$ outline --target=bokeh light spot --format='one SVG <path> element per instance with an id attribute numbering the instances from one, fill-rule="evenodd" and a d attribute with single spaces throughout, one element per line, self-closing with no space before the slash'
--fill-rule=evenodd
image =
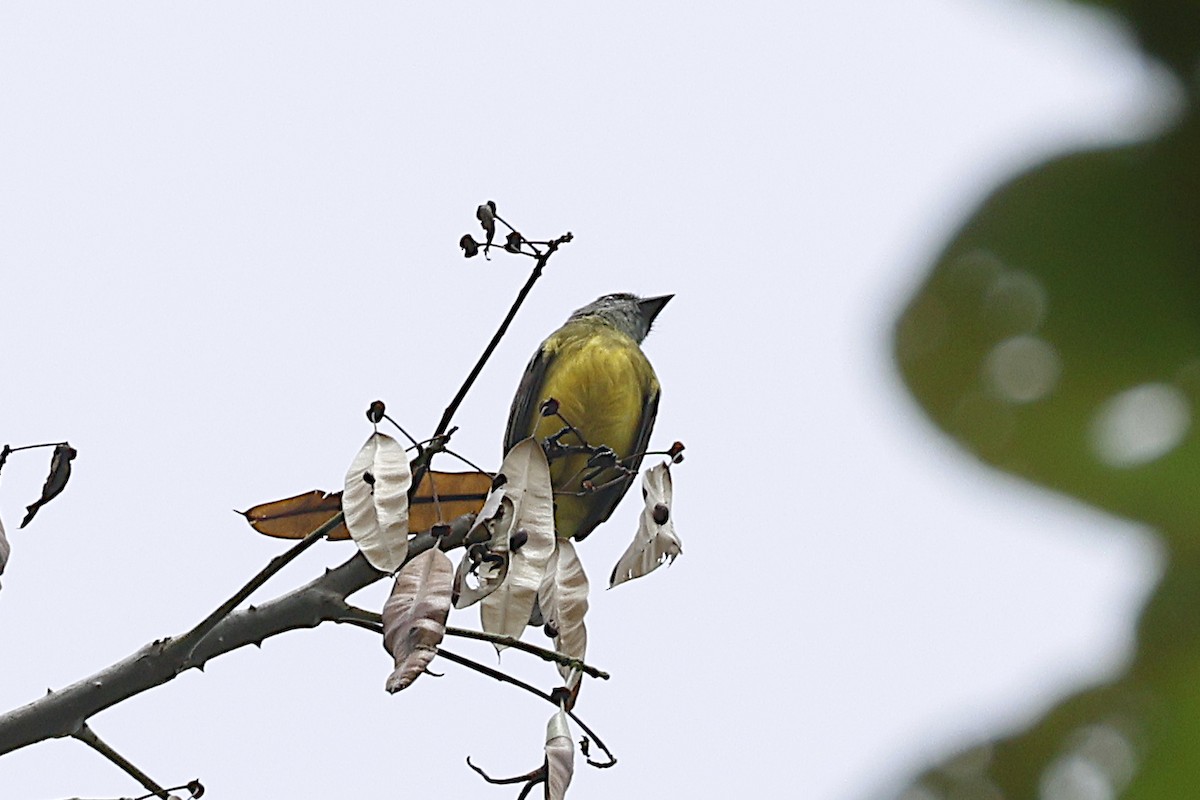
<path id="1" fill-rule="evenodd" d="M 1039 788 L 1039 800 L 1114 800 L 1116 792 L 1107 775 L 1091 760 L 1071 753 L 1056 759 L 1047 767 L 1042 777 Z"/>
<path id="2" fill-rule="evenodd" d="M 1116 789 L 1123 789 L 1132 779 L 1136 771 L 1138 759 L 1133 745 L 1126 734 L 1112 724 L 1098 724 L 1084 727 L 1077 732 L 1077 741 L 1072 749 L 1074 753 L 1089 760 L 1105 773 Z"/>
<path id="3" fill-rule="evenodd" d="M 988 329 L 1003 335 L 1033 332 L 1040 326 L 1045 318 L 1048 306 L 1047 292 L 1039 279 L 1028 273 L 1016 270 L 1006 270 L 995 277 L 984 295 L 983 320 Z"/>
<path id="4" fill-rule="evenodd" d="M 897 800 L 945 800 L 943 794 L 929 787 L 923 785 L 919 785 L 908 788 Z"/>
<path id="5" fill-rule="evenodd" d="M 1041 399 L 1050 393 L 1056 384 L 1061 372 L 1061 361 L 1055 348 L 1046 341 L 1030 335 L 1020 335 L 1005 340 L 996 345 L 986 358 L 984 364 L 984 375 L 988 386 L 994 394 L 1007 401 L 1014 403 L 1027 403 Z"/>
<path id="6" fill-rule="evenodd" d="M 1190 426 L 1191 418 L 1190 404 L 1185 394 L 1179 388 L 1163 383 L 1148 383 L 1122 392 L 1104 402 L 1097 411 L 1092 423 L 1091 444 L 1097 457 L 1110 466 L 1124 468 L 1139 466 L 1158 459 L 1174 448 L 1182 441 Z"/>

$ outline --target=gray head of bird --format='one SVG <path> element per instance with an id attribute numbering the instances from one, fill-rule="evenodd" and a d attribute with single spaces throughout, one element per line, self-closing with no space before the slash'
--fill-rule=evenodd
<path id="1" fill-rule="evenodd" d="M 574 312 L 569 319 L 599 318 L 628 335 L 640 344 L 650 332 L 654 319 L 674 295 L 666 295 L 648 298 L 641 298 L 629 293 L 617 293 L 603 296 Z"/>

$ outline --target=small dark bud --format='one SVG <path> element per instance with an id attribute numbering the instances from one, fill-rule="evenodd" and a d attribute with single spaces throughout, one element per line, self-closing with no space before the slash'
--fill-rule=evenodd
<path id="1" fill-rule="evenodd" d="M 506 485 L 508 479 L 503 473 L 499 473 L 492 479 L 491 489 L 494 491 Z"/>
<path id="2" fill-rule="evenodd" d="M 490 246 L 492 243 L 496 228 L 495 213 L 495 204 L 490 201 L 478 207 L 476 216 L 487 235 L 486 238 L 486 244 Z"/>
<path id="3" fill-rule="evenodd" d="M 205 794 L 205 789 L 199 780 L 191 780 L 186 785 L 186 789 L 191 793 L 191 800 L 199 800 Z"/>
<path id="4" fill-rule="evenodd" d="M 551 693 L 551 701 L 556 706 L 565 706 L 569 709 L 572 705 L 571 692 L 566 686 L 555 688 Z"/>
<path id="5" fill-rule="evenodd" d="M 559 632 L 555 627 L 548 622 L 546 622 L 543 627 L 543 632 L 546 637 L 552 639 L 557 638 Z"/>
<path id="6" fill-rule="evenodd" d="M 587 736 L 583 736 L 579 741 L 580 751 L 586 759 L 590 756 L 590 740 Z"/>
<path id="7" fill-rule="evenodd" d="M 529 537 L 528 532 L 524 529 L 518 529 L 510 538 L 510 550 L 514 552 L 518 551 L 521 547 L 525 545 Z"/>
<path id="8" fill-rule="evenodd" d="M 464 250 L 464 257 L 469 258 L 476 256 L 479 251 L 479 244 L 468 234 L 462 237 L 459 242 L 459 246 Z"/>
<path id="9" fill-rule="evenodd" d="M 520 248 L 523 238 L 518 232 L 513 231 L 508 234 L 505 242 L 504 249 L 508 252 L 516 254 L 520 254 L 521 250 Z"/>
<path id="10" fill-rule="evenodd" d="M 447 535 L 451 532 L 451 526 L 444 523 L 440 523 L 431 527 L 430 532 L 435 539 L 439 539 Z"/>
<path id="11" fill-rule="evenodd" d="M 555 398 L 551 397 L 544 401 L 540 407 L 541 415 L 544 417 L 548 417 L 556 415 L 559 410 L 559 403 Z"/>
<path id="12" fill-rule="evenodd" d="M 683 453 L 678 455 L 674 456 L 672 460 L 674 464 L 682 463 L 684 459 Z"/>
<path id="13" fill-rule="evenodd" d="M 369 485 L 374 486 L 376 481 L 372 473 L 368 471 L 364 471 L 362 478 L 363 478 L 363 481 Z"/>
<path id="14" fill-rule="evenodd" d="M 386 410 L 385 404 L 380 400 L 376 400 L 371 403 L 366 413 L 368 420 L 374 424 L 378 424 L 382 420 Z"/>
<path id="15" fill-rule="evenodd" d="M 672 445 L 667 454 L 672 458 L 684 451 L 685 446 L 682 442 L 676 441 Z"/>
<path id="16" fill-rule="evenodd" d="M 656 504 L 652 512 L 652 517 L 655 523 L 660 526 L 666 524 L 669 519 L 669 508 L 664 504 L 660 503 Z"/>

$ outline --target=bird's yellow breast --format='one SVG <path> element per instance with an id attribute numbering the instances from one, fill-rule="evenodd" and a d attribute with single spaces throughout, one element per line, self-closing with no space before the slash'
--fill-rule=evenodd
<path id="1" fill-rule="evenodd" d="M 580 432 L 589 446 L 608 445 L 621 459 L 631 455 L 649 398 L 658 392 L 658 382 L 653 369 L 636 342 L 630 337 L 606 324 L 587 320 L 579 320 L 566 324 L 542 345 L 548 364 L 537 405 L 552 397 L 559 402 L 559 414 Z M 580 455 L 557 459 L 551 465 L 552 482 L 557 492 L 580 491 L 580 482 L 586 471 L 587 456 Z M 587 509 L 588 497 L 575 497 L 560 494 L 557 498 L 556 522 L 560 536 L 572 536 Z M 559 432 L 564 426 L 560 418 L 535 415 L 531 434 L 542 440 Z M 580 444 L 572 433 L 559 439 L 562 445 Z M 599 485 L 617 473 L 609 471 L 593 480 Z"/>

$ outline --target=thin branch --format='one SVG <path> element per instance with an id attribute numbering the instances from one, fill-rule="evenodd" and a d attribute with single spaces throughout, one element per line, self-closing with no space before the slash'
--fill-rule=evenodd
<path id="1" fill-rule="evenodd" d="M 557 708 L 561 707 L 559 703 L 555 698 L 531 685 L 495 669 L 447 651 L 442 648 L 437 648 L 438 655 L 501 682 L 512 684 L 552 704 Z M 597 762 L 588 757 L 586 763 L 599 768 L 607 768 L 616 764 L 617 760 L 598 736 L 571 710 L 565 711 L 608 757 L 610 762 Z"/>
<path id="2" fill-rule="evenodd" d="M 456 395 L 446 409 L 435 431 L 435 435 L 445 432 L 458 408 L 508 328 L 533 286 L 540 277 L 549 258 L 557 250 L 559 246 L 572 240 L 572 234 L 568 233 L 549 243 L 547 252 L 538 255 L 535 266 L 525 284 L 518 294 L 508 313 Z"/>
<path id="3" fill-rule="evenodd" d="M 169 796 L 168 790 L 161 786 L 99 738 L 91 728 L 85 723 L 72 736 L 93 749 L 131 777 L 154 796 L 167 800 Z"/>
<path id="4" fill-rule="evenodd" d="M 491 474 L 460 454 L 445 447 L 444 452 L 449 455 L 461 461 L 465 464 L 470 467 L 478 473 L 491 476 Z"/>
<path id="5" fill-rule="evenodd" d="M 489 775 L 481 768 L 474 764 L 468 755 L 466 759 L 467 765 L 478 774 L 487 782 L 494 785 L 502 785 L 520 783 L 530 781 L 539 782 L 545 779 L 545 767 L 540 767 L 525 774 L 508 778 L 495 778 Z"/>
<path id="6" fill-rule="evenodd" d="M 413 476 L 411 486 L 408 492 L 408 500 L 410 504 L 414 502 L 428 470 L 433 456 L 443 451 L 458 428 L 455 426 L 447 431 L 436 434 L 424 443 L 418 445 L 418 454 L 410 463 L 410 470 Z"/>
<path id="7" fill-rule="evenodd" d="M 211 613 L 191 630 L 174 641 L 172 647 L 178 649 L 185 659 L 190 656 L 197 643 L 253 593 L 288 564 L 318 541 L 324 538 L 344 521 L 344 513 L 338 513 L 299 541 L 287 551 L 272 558 L 264 568 L 224 603 Z"/>
<path id="8" fill-rule="evenodd" d="M 171 639 L 154 641 L 122 660 L 61 690 L 53 691 L 24 706 L 0 714 L 0 755 L 46 739 L 74 735 L 90 717 L 139 693 L 168 682 L 191 668 L 202 669 L 209 660 L 248 645 L 259 645 L 267 638 L 291 630 L 310 628 L 338 619 L 347 596 L 386 576 L 372 567 L 358 552 L 349 560 L 297 589 L 262 604 L 238 610 L 219 620 L 189 653 L 171 645 Z M 446 551 L 463 545 L 474 520 L 473 515 L 465 515 L 452 522 L 450 533 L 437 538 L 427 531 L 410 539 L 407 561 L 436 545 Z"/>
<path id="9" fill-rule="evenodd" d="M 390 416 L 385 413 L 381 417 L 389 422 L 412 443 L 413 447 L 416 447 L 419 451 L 421 446 L 408 432 L 405 428 L 404 428 Z"/>
<path id="10" fill-rule="evenodd" d="M 592 677 L 605 680 L 610 679 L 610 674 L 589 665 L 578 659 L 507 636 L 479 631 L 448 626 L 444 629 L 446 635 L 477 640 L 510 647 L 537 656 L 546 661 L 558 663 L 578 670 Z M 345 612 L 333 621 L 354 625 L 382 633 L 382 619 L 380 614 L 345 603 Z"/>
<path id="11" fill-rule="evenodd" d="M 8 453 L 18 452 L 24 450 L 49 447 L 55 447 L 66 444 L 68 442 L 50 442 L 31 445 L 27 445 L 16 447 L 5 446 L 4 450 Z"/>
<path id="12" fill-rule="evenodd" d="M 611 677 L 609 673 L 588 665 L 581 660 L 507 636 L 447 626 L 446 631 L 447 635 L 484 641 L 502 645 L 538 656 L 544 660 L 558 663 L 578 670 L 594 678 L 607 680 Z"/>

